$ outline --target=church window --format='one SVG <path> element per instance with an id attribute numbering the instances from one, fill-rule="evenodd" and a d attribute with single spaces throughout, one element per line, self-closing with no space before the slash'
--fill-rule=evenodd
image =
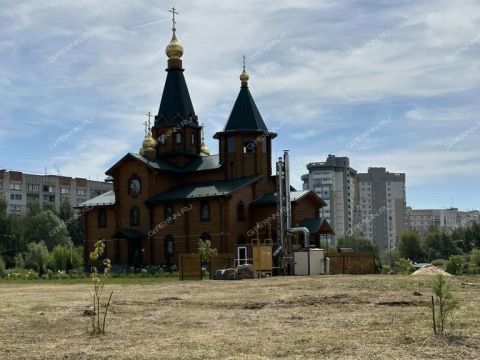
<path id="1" fill-rule="evenodd" d="M 200 207 L 200 220 L 203 221 L 210 221 L 210 207 L 208 202 L 206 201 L 202 201 Z"/>
<path id="2" fill-rule="evenodd" d="M 251 136 L 245 136 L 244 139 L 243 153 L 251 153 L 255 152 L 255 147 L 256 145 L 253 137 Z"/>
<path id="3" fill-rule="evenodd" d="M 235 138 L 234 136 L 229 136 L 227 139 L 227 152 L 230 153 L 234 153 L 236 145 Z"/>
<path id="4" fill-rule="evenodd" d="M 167 224 L 170 224 L 174 222 L 174 208 L 172 203 L 166 203 L 164 209 L 164 219 Z"/>
<path id="5" fill-rule="evenodd" d="M 237 204 L 237 221 L 245 221 L 245 206 L 243 202 L 241 201 L 240 200 Z"/>
<path id="6" fill-rule="evenodd" d="M 164 241 L 165 249 L 165 253 L 166 257 L 170 257 L 174 255 L 174 239 L 172 235 L 167 235 L 165 238 L 165 243 Z"/>
<path id="7" fill-rule="evenodd" d="M 194 145 L 196 144 L 196 136 L 197 135 L 193 134 L 191 136 L 191 144 Z"/>
<path id="8" fill-rule="evenodd" d="M 131 176 L 128 185 L 128 192 L 130 196 L 135 197 L 141 192 L 141 181 L 139 177 L 135 174 Z"/>
<path id="9" fill-rule="evenodd" d="M 103 228 L 107 226 L 107 214 L 106 209 L 99 209 L 97 215 L 97 225 L 99 228 Z"/>
<path id="10" fill-rule="evenodd" d="M 181 144 L 182 142 L 182 133 L 180 132 L 176 132 L 175 135 L 175 143 L 177 144 Z"/>
<path id="11" fill-rule="evenodd" d="M 139 210 L 138 206 L 133 206 L 130 210 L 130 225 L 133 226 L 138 226 L 140 222 L 140 217 Z"/>
<path id="12" fill-rule="evenodd" d="M 200 239 L 204 241 L 206 240 L 210 240 L 211 242 L 211 237 L 209 233 L 205 232 L 200 235 Z"/>

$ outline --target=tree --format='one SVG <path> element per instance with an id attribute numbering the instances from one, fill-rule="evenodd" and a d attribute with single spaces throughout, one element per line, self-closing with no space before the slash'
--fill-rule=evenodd
<path id="1" fill-rule="evenodd" d="M 43 241 L 39 243 L 32 243 L 28 244 L 26 253 L 25 260 L 26 267 L 32 269 L 37 272 L 41 275 L 45 270 L 46 265 L 48 261 L 49 256 L 49 252 L 46 246 Z"/>
<path id="2" fill-rule="evenodd" d="M 460 275 L 465 273 L 467 269 L 467 264 L 466 257 L 462 255 L 453 255 L 451 256 L 450 256 L 446 264 L 446 271 L 453 275 Z"/>
<path id="3" fill-rule="evenodd" d="M 199 239 L 198 244 L 198 251 L 200 255 L 202 263 L 208 263 L 211 257 L 212 257 L 216 256 L 218 252 L 216 248 L 213 248 L 210 240 L 205 240 Z"/>
<path id="4" fill-rule="evenodd" d="M 365 238 L 353 236 L 341 236 L 337 241 L 337 248 L 345 247 L 348 248 L 352 248 L 356 251 L 372 251 L 377 252 L 378 250 L 376 245 L 371 241 Z"/>
<path id="5" fill-rule="evenodd" d="M 435 298 L 432 296 L 433 325 L 434 333 L 443 335 L 447 318 L 450 316 L 454 309 L 458 307 L 458 302 L 454 297 L 451 291 L 450 286 L 443 275 L 437 275 L 433 281 L 432 288 Z M 437 303 L 439 311 L 435 315 L 435 309 Z"/>
<path id="6" fill-rule="evenodd" d="M 84 228 L 83 219 L 74 213 L 73 209 L 69 202 L 65 202 L 61 204 L 59 216 L 66 226 L 66 228 L 72 241 L 74 245 L 79 245 L 83 244 L 84 236 Z"/>
<path id="7" fill-rule="evenodd" d="M 399 252 L 400 256 L 406 259 L 409 259 L 413 261 L 418 262 L 424 261 L 425 255 L 420 245 L 420 238 L 418 233 L 411 231 L 409 232 L 405 232 L 401 237 L 397 247 Z"/>
<path id="8" fill-rule="evenodd" d="M 400 274 L 407 275 L 411 274 L 415 269 L 415 268 L 409 260 L 404 258 L 401 258 L 395 262 L 395 269 L 396 273 Z"/>
<path id="9" fill-rule="evenodd" d="M 38 243 L 43 241 L 49 250 L 53 249 L 58 244 L 67 244 L 70 239 L 69 235 L 64 223 L 60 219 L 59 217 L 49 210 L 45 210 L 26 217 L 25 222 L 25 241 L 28 243 L 34 242 Z"/>
<path id="10" fill-rule="evenodd" d="M 55 246 L 50 254 L 48 264 L 49 268 L 55 271 L 68 271 L 77 268 L 81 267 L 83 264 L 83 256 L 82 258 L 83 249 L 78 247 L 73 247 L 72 243 L 67 245 L 63 244 L 59 244 Z"/>

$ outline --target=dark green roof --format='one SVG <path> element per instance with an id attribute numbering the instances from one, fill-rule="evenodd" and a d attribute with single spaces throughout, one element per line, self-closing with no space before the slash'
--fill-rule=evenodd
<path id="1" fill-rule="evenodd" d="M 256 132 L 268 134 L 275 138 L 276 134 L 269 132 L 250 92 L 248 86 L 243 85 L 241 88 L 230 115 L 223 131 L 216 134 L 214 138 L 218 138 L 218 135 L 222 133 L 251 132 Z"/>
<path id="2" fill-rule="evenodd" d="M 182 121 L 191 118 L 194 125 L 198 125 L 198 123 L 183 73 L 183 69 L 167 69 L 167 76 L 163 92 L 158 114 L 155 119 L 155 127 L 171 125 L 180 125 Z"/>
<path id="3" fill-rule="evenodd" d="M 178 167 L 166 161 L 159 159 L 150 159 L 138 154 L 133 153 L 129 153 L 120 160 L 109 169 L 106 173 L 107 175 L 111 174 L 111 171 L 127 158 L 131 158 L 135 159 L 144 163 L 149 167 L 155 170 L 159 170 L 180 173 L 186 173 L 200 171 L 212 170 L 217 169 L 221 167 L 218 154 L 214 155 L 206 156 L 200 156 L 194 159 L 189 163 L 182 167 Z"/>
<path id="4" fill-rule="evenodd" d="M 93 198 L 86 201 L 74 207 L 77 208 L 91 207 L 100 206 L 110 206 L 115 204 L 115 196 L 114 191 L 111 190 Z"/>
<path id="5" fill-rule="evenodd" d="M 259 205 L 276 204 L 278 200 L 277 193 L 267 193 L 262 195 L 253 201 L 251 205 L 255 206 Z M 313 194 L 315 198 L 316 198 L 321 202 L 322 206 L 326 205 L 324 201 L 319 197 L 313 191 L 309 190 L 303 190 L 299 191 L 291 191 L 290 196 L 291 202 L 295 202 L 308 195 Z"/>
<path id="6" fill-rule="evenodd" d="M 258 174 L 237 179 L 229 180 L 211 181 L 207 182 L 195 183 L 178 186 L 164 192 L 158 194 L 147 200 L 146 203 L 154 203 L 175 200 L 201 198 L 226 196 L 241 188 L 259 180 L 264 175 Z"/>
<path id="7" fill-rule="evenodd" d="M 313 234 L 316 233 L 334 234 L 334 232 L 327 220 L 322 218 L 314 218 L 312 219 L 305 219 L 302 221 L 300 226 L 305 227 L 309 230 L 309 232 Z"/>
<path id="8" fill-rule="evenodd" d="M 145 236 L 139 231 L 135 229 L 126 228 L 122 228 L 112 235 L 112 238 L 121 239 L 125 238 L 126 239 L 134 239 L 139 240 L 144 239 Z"/>

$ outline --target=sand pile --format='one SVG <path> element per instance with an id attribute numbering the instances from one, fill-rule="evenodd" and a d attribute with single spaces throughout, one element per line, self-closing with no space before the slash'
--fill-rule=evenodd
<path id="1" fill-rule="evenodd" d="M 442 269 L 430 264 L 429 264 L 417 270 L 410 275 L 441 275 L 450 276 L 452 275 Z"/>

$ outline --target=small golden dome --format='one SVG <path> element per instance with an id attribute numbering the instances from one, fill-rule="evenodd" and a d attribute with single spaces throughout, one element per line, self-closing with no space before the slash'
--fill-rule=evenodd
<path id="1" fill-rule="evenodd" d="M 151 131 L 149 131 L 147 136 L 145 138 L 143 142 L 143 144 L 142 148 L 146 149 L 147 148 L 155 148 L 156 143 L 154 138 L 152 136 Z"/>
<path id="2" fill-rule="evenodd" d="M 165 51 L 168 58 L 171 59 L 179 59 L 183 56 L 184 51 L 183 47 L 177 39 L 176 37 L 175 30 L 173 32 L 172 38 L 170 42 L 166 47 Z"/>
<path id="3" fill-rule="evenodd" d="M 201 149 L 201 153 L 207 156 L 211 155 L 210 154 L 210 151 L 204 142 L 202 140 Z"/>
<path id="4" fill-rule="evenodd" d="M 245 69 L 246 68 L 244 68 L 239 78 L 240 78 L 242 85 L 244 85 L 248 84 L 249 76 Z"/>

